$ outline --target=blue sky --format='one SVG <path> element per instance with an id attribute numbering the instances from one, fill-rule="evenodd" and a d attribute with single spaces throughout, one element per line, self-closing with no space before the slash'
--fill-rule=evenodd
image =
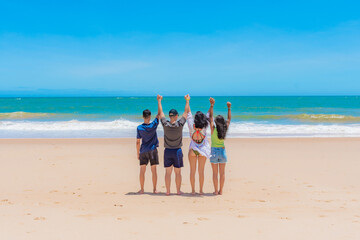
<path id="1" fill-rule="evenodd" d="M 0 1 L 0 95 L 50 95 L 152 95 L 158 93 L 165 95 L 182 95 L 188 93 L 195 95 L 360 95 L 360 3 L 356 1 L 303 1 L 296 3 L 292 1 L 220 1 L 113 1 L 59 1 L 55 3 L 48 1 Z"/>

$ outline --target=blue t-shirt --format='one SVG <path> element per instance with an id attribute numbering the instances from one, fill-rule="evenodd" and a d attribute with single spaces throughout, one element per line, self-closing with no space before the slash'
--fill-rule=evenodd
<path id="1" fill-rule="evenodd" d="M 157 149 L 159 143 L 156 132 L 159 122 L 158 118 L 155 118 L 155 120 L 149 124 L 145 124 L 145 123 L 142 124 L 137 127 L 137 139 L 142 139 L 142 142 L 140 150 L 140 154 L 146 152 Z"/>

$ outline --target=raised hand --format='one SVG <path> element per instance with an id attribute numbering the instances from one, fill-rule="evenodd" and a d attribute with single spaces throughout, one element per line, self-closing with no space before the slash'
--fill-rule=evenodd
<path id="1" fill-rule="evenodd" d="M 159 100 L 157 101 L 162 100 L 163 96 L 159 95 L 157 95 L 157 100 Z"/>
<path id="2" fill-rule="evenodd" d="M 211 105 L 214 105 L 215 103 L 214 97 L 213 99 L 211 96 L 209 100 Z"/>
<path id="3" fill-rule="evenodd" d="M 230 108 L 231 108 L 231 102 L 227 102 L 227 107 Z"/>
<path id="4" fill-rule="evenodd" d="M 184 96 L 185 100 L 186 100 L 185 109 L 183 115 L 184 118 L 187 119 L 187 116 L 190 111 L 191 111 L 190 108 L 190 95 L 188 94 Z"/>

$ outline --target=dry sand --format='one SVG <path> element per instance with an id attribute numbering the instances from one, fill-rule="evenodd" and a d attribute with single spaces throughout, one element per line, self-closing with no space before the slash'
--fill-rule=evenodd
<path id="1" fill-rule="evenodd" d="M 158 168 L 160 194 L 133 195 L 139 189 L 138 178 L 139 165 L 135 157 L 135 139 L 0 139 L 0 240 L 38 239 L 64 239 L 196 239 L 351 239 L 360 239 L 360 139 L 355 138 L 311 139 L 230 139 L 226 141 L 229 160 L 227 167 L 227 178 L 223 196 L 212 196 L 211 166 L 207 161 L 205 180 L 205 196 L 190 196 L 189 173 L 188 158 L 184 157 L 183 180 L 182 190 L 187 194 L 180 196 L 164 196 L 163 141 L 159 149 L 161 162 Z M 145 191 L 149 192 L 151 188 L 151 172 L 148 168 Z M 187 154 L 189 141 L 185 139 L 183 150 Z M 172 192 L 176 191 L 173 183 Z"/>

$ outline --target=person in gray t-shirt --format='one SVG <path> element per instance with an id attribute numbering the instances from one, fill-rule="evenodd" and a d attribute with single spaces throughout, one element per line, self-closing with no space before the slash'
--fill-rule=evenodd
<path id="1" fill-rule="evenodd" d="M 176 120 L 172 123 L 165 118 L 165 117 L 161 118 L 161 122 L 164 129 L 164 144 L 165 148 L 170 149 L 178 149 L 182 147 L 182 133 L 183 127 L 186 122 L 186 118 L 183 116 L 179 119 L 181 120 Z M 179 115 L 175 109 L 171 109 L 168 115 L 176 117 Z"/>
<path id="2" fill-rule="evenodd" d="M 177 191 L 178 196 L 183 193 L 180 191 L 181 183 L 181 167 L 183 167 L 183 154 L 181 149 L 182 145 L 182 133 L 183 127 L 186 122 L 186 119 L 190 108 L 189 106 L 190 96 L 188 95 L 185 96 L 186 103 L 184 112 L 179 121 L 178 118 L 178 113 L 175 109 L 171 109 L 169 112 L 170 121 L 166 119 L 162 109 L 161 101 L 163 97 L 157 94 L 158 106 L 158 111 L 161 123 L 164 129 L 164 144 L 165 148 L 164 155 L 164 166 L 166 170 L 165 178 L 165 182 L 167 191 L 166 194 L 170 196 L 170 191 L 171 177 L 172 171 L 174 168 Z"/>

